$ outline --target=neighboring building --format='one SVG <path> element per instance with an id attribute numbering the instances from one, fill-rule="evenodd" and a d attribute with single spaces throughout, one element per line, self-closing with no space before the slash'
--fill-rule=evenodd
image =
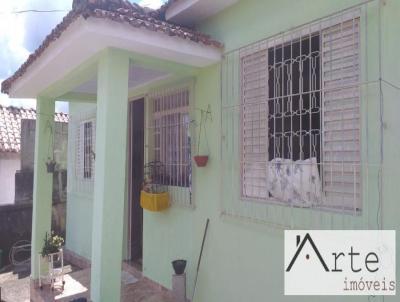
<path id="1" fill-rule="evenodd" d="M 34 109 L 22 108 L 10 106 L 8 107 L 0 105 L 0 205 L 27 202 L 32 202 L 33 186 L 33 166 L 36 111 Z M 55 119 L 56 123 L 55 128 L 55 140 L 58 151 L 56 153 L 59 158 L 60 168 L 66 170 L 67 137 L 68 125 L 68 116 L 63 113 L 55 113 Z"/>
<path id="2" fill-rule="evenodd" d="M 0 154 L 0 184 L 1 188 L 0 193 L 0 205 L 10 204 L 14 204 L 15 186 L 15 172 L 20 169 L 20 155 L 15 152 L 8 152 L 2 151 Z"/>
<path id="3" fill-rule="evenodd" d="M 15 172 L 20 169 L 20 154 L 19 156 L 20 143 L 19 139 L 20 137 L 19 130 L 20 132 L 20 127 L 12 115 L 10 119 L 9 111 L 4 107 L 0 106 L 0 188 L 1 186 L 0 195 L 0 205 L 10 204 L 14 204 L 15 181 L 14 178 Z"/>
<path id="4" fill-rule="evenodd" d="M 45 232 L 50 229 L 51 193 L 47 186 L 52 180 L 43 167 L 49 141 L 45 128 L 52 120 L 55 101 L 60 99 L 70 101 L 68 169 L 67 237 L 66 248 L 91 261 L 91 301 L 120 301 L 122 259 L 142 263 L 143 275 L 171 289 L 171 260 L 187 259 L 187 296 L 192 294 L 200 246 L 206 219 L 211 218 L 194 300 L 211 302 L 284 301 L 309 302 L 311 297 L 284 297 L 284 229 L 400 229 L 399 219 L 400 139 L 399 99 L 400 73 L 398 26 L 400 0 L 375 0 L 362 3 L 358 0 L 317 1 L 309 0 L 235 0 L 213 1 L 172 0 L 157 11 L 148 11 L 122 0 L 74 0 L 73 9 L 12 77 L 2 83 L 2 91 L 15 98 L 36 98 L 39 111 L 35 173 L 34 218 L 32 240 L 32 256 L 39 252 Z M 158 213 L 139 210 L 139 197 L 143 179 L 143 166 L 150 161 L 161 161 L 171 199 L 171 208 Z M 190 158 L 198 153 L 209 155 L 209 163 L 201 169 Z M 32 280 L 38 279 L 37 258 L 32 257 Z M 342 297 L 330 297 L 329 302 L 343 301 Z M 353 297 L 350 301 L 365 301 L 365 297 Z M 386 297 L 387 302 L 397 302 L 397 297 Z M 397 260 L 397 276 L 399 280 L 400 265 Z"/>

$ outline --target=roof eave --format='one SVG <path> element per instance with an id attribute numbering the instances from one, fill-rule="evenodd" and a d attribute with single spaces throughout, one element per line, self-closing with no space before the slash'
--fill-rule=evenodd
<path id="1" fill-rule="evenodd" d="M 188 40 L 145 29 L 133 27 L 124 22 L 117 22 L 107 19 L 91 17 L 86 19 L 79 17 L 52 43 L 41 53 L 36 57 L 34 61 L 23 70 L 17 71 L 16 76 L 11 77 L 11 82 L 6 81 L 2 83 L 3 92 L 7 93 L 13 98 L 35 98 L 43 91 L 57 81 L 60 81 L 68 74 L 102 50 L 111 47 L 126 50 L 130 52 L 145 55 L 195 67 L 205 67 L 220 62 L 222 55 L 222 48 L 211 45 L 206 45 Z M 60 90 L 60 95 L 69 92 Z"/>
<path id="2" fill-rule="evenodd" d="M 152 56 L 152 50 L 157 49 L 153 54 L 156 58 L 165 57 L 163 58 L 192 66 L 202 67 L 212 64 L 220 60 L 223 46 L 221 43 L 211 39 L 205 35 L 151 18 L 141 15 L 137 20 L 126 15 L 126 9 L 120 9 L 116 11 L 104 11 L 100 9 L 72 11 L 66 15 L 63 20 L 46 38 L 42 44 L 15 73 L 1 84 L 1 91 L 8 94 L 12 97 L 27 98 L 34 98 L 41 91 L 37 89 L 25 90 L 24 85 L 33 86 L 28 82 L 34 79 L 33 75 L 42 69 L 48 72 L 54 80 L 61 80 L 63 74 L 54 73 L 59 65 L 68 64 L 75 67 L 103 48 L 110 47 L 120 48 Z M 103 30 L 108 32 L 116 38 L 126 41 L 118 43 L 104 43 L 95 49 L 92 45 L 88 45 L 90 49 L 86 49 L 86 56 L 78 54 L 83 53 L 81 45 L 77 45 L 75 49 L 71 49 L 71 41 L 86 41 L 87 32 L 104 38 Z M 134 36 L 140 36 L 145 41 L 149 42 L 151 36 L 160 44 L 148 43 L 153 49 L 143 49 L 144 44 Z M 110 28 L 105 27 L 98 29 L 89 28 L 94 24 L 108 23 Z M 35 83 L 37 88 L 46 88 L 40 83 Z M 70 57 L 63 57 L 62 53 L 69 53 Z M 127 44 L 129 41 L 142 47 Z M 64 66 L 64 72 L 72 70 Z M 116 28 L 120 28 L 121 34 L 116 32 Z M 176 44 L 174 49 L 170 47 L 172 44 Z M 176 58 L 177 54 L 184 57 Z M 165 50 L 165 54 L 159 52 Z M 73 52 L 80 52 L 75 54 L 75 59 Z M 74 64 L 70 64 L 69 58 Z M 164 29 L 162 33 L 159 28 Z M 192 54 L 190 59 L 190 50 Z M 57 57 L 58 61 L 53 59 Z"/>
<path id="3" fill-rule="evenodd" d="M 219 1 L 211 0 L 169 0 L 167 4 L 160 8 L 159 13 L 166 21 L 187 26 L 192 26 L 216 14 L 238 2 L 240 0 L 217 0 Z"/>

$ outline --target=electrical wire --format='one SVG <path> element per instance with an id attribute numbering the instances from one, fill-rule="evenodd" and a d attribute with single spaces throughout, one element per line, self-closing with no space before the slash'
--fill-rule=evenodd
<path id="1" fill-rule="evenodd" d="M 10 11 L 8 12 L 4 11 L 0 11 L 0 14 L 14 14 L 19 15 L 17 14 L 32 13 L 56 13 L 63 12 L 67 12 L 70 10 L 61 10 L 57 9 L 53 10 L 42 10 L 32 9 L 28 9 L 28 10 Z"/>

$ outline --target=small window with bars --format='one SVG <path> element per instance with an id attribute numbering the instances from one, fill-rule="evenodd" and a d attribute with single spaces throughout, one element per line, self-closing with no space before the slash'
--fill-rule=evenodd
<path id="1" fill-rule="evenodd" d="M 178 187 L 189 190 L 190 195 L 192 169 L 191 164 L 191 146 L 190 127 L 189 104 L 189 89 L 173 89 L 152 94 L 150 98 L 152 113 L 151 111 L 150 135 L 151 147 L 149 157 L 152 161 L 159 163 L 163 170 L 160 178 L 161 184 L 168 186 L 170 194 L 174 202 L 179 203 L 190 203 L 190 196 L 188 197 L 186 193 L 182 194 L 175 194 L 174 189 Z"/>
<path id="2" fill-rule="evenodd" d="M 261 42 L 243 49 L 240 54 L 241 70 L 241 109 L 242 197 L 251 200 L 264 200 L 304 207 L 318 206 L 320 207 L 361 210 L 360 185 L 360 113 L 359 16 L 339 20 L 316 24 L 305 29 L 301 28 Z"/>
<path id="3" fill-rule="evenodd" d="M 94 180 L 95 146 L 95 120 L 87 120 L 81 122 L 77 128 L 77 133 L 76 156 L 75 161 L 76 175 L 78 179 L 85 180 Z"/>

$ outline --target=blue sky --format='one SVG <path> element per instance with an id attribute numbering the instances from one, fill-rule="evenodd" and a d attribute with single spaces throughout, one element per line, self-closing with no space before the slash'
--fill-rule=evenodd
<path id="1" fill-rule="evenodd" d="M 60 22 L 62 18 L 72 6 L 72 0 L 0 0 L 0 82 L 12 75 L 15 71 L 40 44 L 48 33 Z M 7 95 L 0 94 L 0 104 L 36 108 L 35 100 L 25 99 L 9 99 Z M 151 7 L 155 9 L 162 5 L 165 0 L 133 0 L 143 6 Z M 27 10 L 29 9 L 46 10 L 63 10 L 66 12 L 54 13 L 33 13 L 15 14 L 10 12 L 16 11 Z M 56 111 L 67 111 L 68 107 L 66 103 L 56 103 Z"/>

